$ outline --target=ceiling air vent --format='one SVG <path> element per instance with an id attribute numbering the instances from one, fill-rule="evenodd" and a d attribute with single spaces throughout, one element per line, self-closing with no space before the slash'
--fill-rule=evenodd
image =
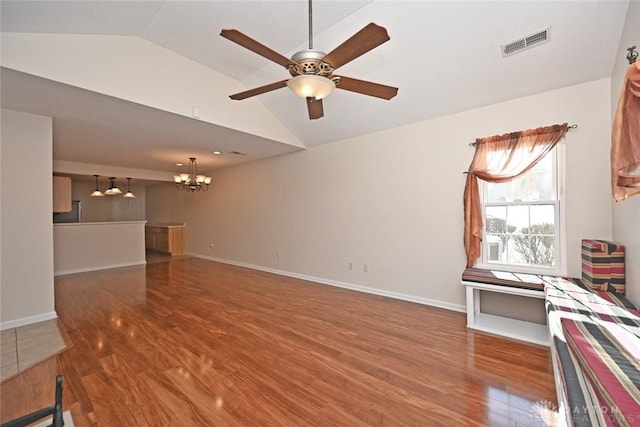
<path id="1" fill-rule="evenodd" d="M 549 41 L 550 28 L 545 28 L 547 29 L 542 30 L 501 46 L 502 53 L 504 57 L 506 57 L 527 49 L 539 44 L 544 43 Z"/>

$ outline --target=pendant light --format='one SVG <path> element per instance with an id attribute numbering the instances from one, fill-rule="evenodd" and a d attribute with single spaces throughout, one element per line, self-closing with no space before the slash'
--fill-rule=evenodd
<path id="1" fill-rule="evenodd" d="M 128 191 L 122 196 L 125 198 L 135 198 L 136 196 L 131 192 L 130 183 L 130 182 L 132 178 L 128 177 L 127 176 L 128 186 Z"/>
<path id="2" fill-rule="evenodd" d="M 122 193 L 122 191 L 118 188 L 116 183 L 115 182 L 116 177 L 111 177 L 109 178 L 110 182 L 110 188 L 106 190 L 104 194 L 107 195 L 117 195 Z"/>
<path id="3" fill-rule="evenodd" d="M 98 179 L 99 175 L 96 175 L 94 174 L 96 186 L 95 191 L 89 196 L 94 197 L 102 197 L 105 195 L 99 190 L 98 183 Z"/>

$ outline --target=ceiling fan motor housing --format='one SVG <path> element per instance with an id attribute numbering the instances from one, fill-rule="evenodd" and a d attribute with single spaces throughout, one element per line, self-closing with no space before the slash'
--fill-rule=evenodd
<path id="1" fill-rule="evenodd" d="M 316 75 L 325 77 L 329 77 L 333 72 L 333 67 L 329 64 L 321 60 L 327 55 L 323 52 L 315 50 L 305 50 L 295 53 L 290 59 L 297 64 L 288 68 L 290 73 L 293 77 L 300 75 Z"/>

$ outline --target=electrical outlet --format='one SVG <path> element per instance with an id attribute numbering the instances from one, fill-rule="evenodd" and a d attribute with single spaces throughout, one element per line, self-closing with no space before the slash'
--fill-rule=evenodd
<path id="1" fill-rule="evenodd" d="M 369 267 L 367 263 L 363 264 L 363 272 L 369 272 Z"/>
<path id="2" fill-rule="evenodd" d="M 355 270 L 354 269 L 354 263 L 352 262 L 348 262 L 348 269 L 351 271 Z"/>
<path id="3" fill-rule="evenodd" d="M 211 242 L 208 246 L 208 251 L 213 251 L 214 247 L 214 244 L 212 243 Z"/>
<path id="4" fill-rule="evenodd" d="M 278 252 L 277 250 L 276 257 L 279 261 L 281 258 L 281 252 L 279 251 Z"/>

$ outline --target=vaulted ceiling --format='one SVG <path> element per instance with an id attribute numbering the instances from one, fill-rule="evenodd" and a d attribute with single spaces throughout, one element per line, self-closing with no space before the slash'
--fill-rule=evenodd
<path id="1" fill-rule="evenodd" d="M 610 76 L 615 61 L 620 61 L 618 46 L 629 2 L 625 1 L 461 1 L 314 1 L 313 6 L 313 48 L 328 52 L 372 21 L 386 28 L 391 40 L 342 67 L 339 74 L 399 87 L 399 95 L 388 101 L 345 91 L 336 91 L 324 100 L 325 117 L 312 121 L 308 119 L 305 103 L 285 88 L 256 97 L 306 148 L 541 92 Z M 233 27 L 287 57 L 308 47 L 308 1 L 15 1 L 1 1 L 1 27 L 3 32 L 123 35 L 139 37 L 220 72 L 240 82 L 247 89 L 288 78 L 287 70 L 219 36 L 220 30 Z M 54 136 L 63 134 L 60 145 L 54 140 L 54 156 L 58 159 L 103 164 L 119 160 L 109 156 L 114 144 L 130 153 L 130 167 L 160 170 L 175 157 L 184 153 L 171 152 L 171 142 L 188 135 L 195 151 L 206 152 L 216 149 L 251 153 L 247 158 L 205 159 L 209 169 L 297 150 L 294 146 L 137 105 L 24 74 L 5 70 L 3 74 L 3 107 L 54 116 Z M 547 28 L 550 41 L 504 58 L 500 46 Z M 27 95 L 37 89 L 39 94 L 51 92 L 48 105 L 41 97 Z M 121 117 L 118 128 L 110 125 L 110 116 Z M 88 138 L 93 138 L 90 149 L 78 147 Z"/>

